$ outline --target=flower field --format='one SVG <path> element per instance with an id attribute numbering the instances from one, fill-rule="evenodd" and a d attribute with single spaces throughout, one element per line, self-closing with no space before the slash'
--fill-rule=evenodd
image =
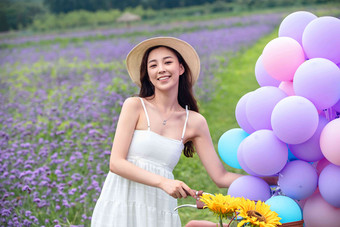
<path id="1" fill-rule="evenodd" d="M 135 44 L 149 37 L 161 35 L 174 36 L 189 42 L 197 51 L 201 58 L 201 74 L 195 90 L 200 102 L 209 102 L 218 82 L 213 76 L 220 67 L 216 58 L 223 56 L 226 62 L 236 53 L 252 45 L 260 38 L 272 32 L 282 20 L 282 13 L 267 14 L 199 21 L 110 29 L 99 31 L 84 31 L 75 33 L 43 35 L 0 40 L 0 217 L 0 226 L 89 226 L 92 212 L 109 168 L 109 159 L 113 136 L 121 105 L 126 98 L 139 92 L 137 88 L 129 79 L 124 61 L 127 54 Z"/>

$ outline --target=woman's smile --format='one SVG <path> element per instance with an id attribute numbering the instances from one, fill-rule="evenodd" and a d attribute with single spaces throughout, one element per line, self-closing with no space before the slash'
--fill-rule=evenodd
<path id="1" fill-rule="evenodd" d="M 157 78 L 157 80 L 162 81 L 167 80 L 172 76 L 168 75 L 170 76 L 161 76 Z"/>

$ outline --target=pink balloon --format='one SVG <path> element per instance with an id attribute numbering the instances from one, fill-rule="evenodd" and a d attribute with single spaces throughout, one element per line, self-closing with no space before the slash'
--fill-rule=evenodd
<path id="1" fill-rule="evenodd" d="M 320 194 L 321 193 L 316 193 L 309 197 L 305 203 L 303 211 L 303 216 L 305 224 L 306 227 L 334 227 L 339 226 L 340 220 L 340 208 L 336 208 L 325 201 Z"/>
<path id="2" fill-rule="evenodd" d="M 304 207 L 305 203 L 307 199 L 302 199 L 304 200 L 300 200 L 296 201 L 301 208 L 302 210 Z"/>
<path id="3" fill-rule="evenodd" d="M 323 154 L 327 160 L 336 165 L 340 165 L 340 118 L 337 118 L 328 123 L 324 128 L 321 134 L 320 139 L 320 144 L 321 150 Z"/>
<path id="4" fill-rule="evenodd" d="M 316 19 L 310 22 L 306 27 L 303 33 L 302 39 L 303 47 L 307 56 L 309 59 L 314 58 L 324 58 L 328 59 L 332 61 L 336 64 L 340 63 L 340 53 L 339 49 L 340 45 L 340 19 L 334 17 L 328 16 L 324 16 Z"/>
<path id="5" fill-rule="evenodd" d="M 279 29 L 279 37 L 285 36 L 290 37 L 294 39 L 300 43 L 301 46 L 302 44 L 302 37 L 305 27 L 313 20 L 317 18 L 318 17 L 309 12 L 303 11 L 298 11 L 288 15 L 281 23 Z"/>
<path id="6" fill-rule="evenodd" d="M 302 63 L 295 73 L 294 78 L 293 84 L 296 95 L 302 96 L 308 99 L 315 105 L 318 110 L 326 109 L 332 107 L 340 98 L 340 70 L 335 63 L 327 59 L 321 58 L 314 58 Z"/>
<path id="7" fill-rule="evenodd" d="M 246 105 L 249 97 L 252 92 L 249 92 L 247 93 L 241 97 L 236 106 L 235 113 L 236 119 L 240 127 L 249 134 L 250 134 L 256 130 L 250 125 L 250 124 L 247 118 L 246 113 Z"/>
<path id="8" fill-rule="evenodd" d="M 324 158 L 319 161 L 317 163 L 316 169 L 318 174 L 320 174 L 323 169 L 328 165 L 331 163 L 325 158 Z"/>
<path id="9" fill-rule="evenodd" d="M 324 156 L 321 150 L 320 145 L 320 136 L 323 129 L 328 123 L 327 119 L 323 116 L 319 116 L 319 121 L 318 126 L 315 132 L 311 138 L 304 142 L 299 144 L 289 144 L 288 146 L 291 151 L 293 155 L 299 159 L 309 162 L 314 162 L 324 158 Z"/>
<path id="10" fill-rule="evenodd" d="M 292 96 L 295 95 L 294 87 L 293 86 L 293 82 L 289 81 L 282 81 L 279 86 L 279 88 L 285 92 L 288 96 Z"/>
<path id="11" fill-rule="evenodd" d="M 246 104 L 246 114 L 248 121 L 252 127 L 256 130 L 265 129 L 272 129 L 271 122 L 271 115 L 274 108 L 277 103 L 281 100 L 288 96 L 282 90 L 276 87 L 270 86 L 265 86 L 257 89 L 250 95 Z"/>
<path id="12" fill-rule="evenodd" d="M 265 47 L 262 54 L 262 59 L 265 70 L 274 78 L 281 81 L 292 81 L 296 70 L 305 60 L 304 52 L 300 44 L 295 40 L 289 37 L 279 37 L 270 41 Z"/>
<path id="13" fill-rule="evenodd" d="M 286 144 L 281 141 L 274 135 L 273 131 L 264 129 L 255 132 L 248 136 L 242 143 L 242 155 L 244 162 L 249 169 L 259 175 L 266 176 L 270 176 L 275 174 L 282 170 L 287 162 L 288 158 L 288 148 Z"/>
<path id="14" fill-rule="evenodd" d="M 281 82 L 277 80 L 272 77 L 268 74 L 264 68 L 262 61 L 262 54 L 258 59 L 255 66 L 255 73 L 256 79 L 259 85 L 262 86 L 272 86 L 277 87 L 280 83 Z"/>
<path id="15" fill-rule="evenodd" d="M 290 96 L 281 100 L 274 108 L 271 118 L 271 124 L 274 132 L 277 137 L 284 142 L 290 144 L 297 144 L 302 143 L 306 141 L 312 137 L 316 130 L 318 126 L 319 116 L 317 110 L 313 104 L 307 99 L 303 97 L 299 96 Z"/>

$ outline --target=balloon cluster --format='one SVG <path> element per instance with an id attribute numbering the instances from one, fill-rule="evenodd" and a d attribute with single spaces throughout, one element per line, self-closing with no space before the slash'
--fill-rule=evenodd
<path id="1" fill-rule="evenodd" d="M 278 207 L 283 223 L 304 219 L 306 226 L 338 226 L 340 222 L 340 74 L 340 19 L 329 16 L 318 17 L 307 11 L 298 11 L 287 16 L 280 25 L 278 37 L 270 41 L 264 48 L 255 65 L 255 75 L 260 87 L 242 96 L 237 104 L 235 112 L 237 122 L 241 128 L 230 129 L 220 137 L 218 144 L 218 152 L 223 161 L 232 167 L 245 170 L 250 176 L 242 177 L 233 182 L 228 191 L 231 196 L 242 196 L 250 199 L 266 201 L 273 207 Z M 271 197 L 269 186 L 262 178 L 267 176 L 278 176 L 278 186 L 280 190 L 280 195 Z M 298 209 L 293 209 L 291 203 L 297 204 Z"/>

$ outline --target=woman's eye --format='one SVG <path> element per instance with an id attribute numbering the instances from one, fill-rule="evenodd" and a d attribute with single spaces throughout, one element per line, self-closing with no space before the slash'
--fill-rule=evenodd
<path id="1" fill-rule="evenodd" d="M 169 61 L 165 62 L 165 64 L 171 64 L 172 62 L 173 61 Z"/>
<path id="2" fill-rule="evenodd" d="M 156 66 L 156 64 L 151 64 L 153 65 L 149 65 L 149 68 L 155 68 Z"/>

